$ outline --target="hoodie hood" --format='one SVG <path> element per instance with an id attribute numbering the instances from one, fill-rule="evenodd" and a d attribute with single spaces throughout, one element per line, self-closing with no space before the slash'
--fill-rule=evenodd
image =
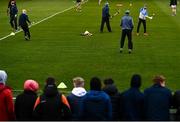
<path id="1" fill-rule="evenodd" d="M 49 97 L 53 97 L 57 95 L 58 94 L 58 90 L 55 84 L 48 84 L 50 85 L 46 85 L 44 89 L 44 92 L 45 96 Z"/>
<path id="2" fill-rule="evenodd" d="M 81 87 L 76 87 L 78 88 L 73 88 L 72 93 L 74 95 L 78 97 L 82 97 L 87 93 L 85 89 Z"/>
<path id="3" fill-rule="evenodd" d="M 1 70 L 0 71 L 0 83 L 3 83 L 5 86 L 5 83 L 7 79 L 7 73 L 5 71 Z"/>

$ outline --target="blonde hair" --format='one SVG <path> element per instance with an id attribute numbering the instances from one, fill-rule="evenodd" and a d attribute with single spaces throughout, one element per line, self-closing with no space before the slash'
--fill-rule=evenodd
<path id="1" fill-rule="evenodd" d="M 156 83 L 161 83 L 165 82 L 166 78 L 162 75 L 157 75 L 153 78 L 153 82 Z"/>
<path id="2" fill-rule="evenodd" d="M 76 77 L 72 79 L 74 80 L 73 81 L 74 87 L 84 87 L 84 79 L 81 77 Z"/>

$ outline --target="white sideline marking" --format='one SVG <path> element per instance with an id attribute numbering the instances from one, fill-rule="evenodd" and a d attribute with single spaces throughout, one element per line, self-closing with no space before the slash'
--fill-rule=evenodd
<path id="1" fill-rule="evenodd" d="M 31 27 L 43 22 L 59 14 L 63 13 L 76 7 L 76 5 L 74 5 L 62 11 L 58 12 L 54 14 L 39 21 L 29 26 L 30 29 Z M 13 35 L 10 34 L 8 35 L 1 38 L 0 37 L 0 41 L 5 39 Z M 22 30 L 18 30 L 20 31 L 15 32 L 15 34 L 22 32 Z M 87 0 L 86 1 L 81 4 L 83 4 L 89 1 Z"/>

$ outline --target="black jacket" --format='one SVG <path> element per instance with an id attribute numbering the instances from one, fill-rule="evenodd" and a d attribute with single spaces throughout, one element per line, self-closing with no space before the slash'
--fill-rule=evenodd
<path id="1" fill-rule="evenodd" d="M 16 97 L 15 106 L 15 111 L 16 119 L 19 120 L 32 120 L 30 121 L 34 120 L 32 118 L 33 109 L 37 96 L 37 94 L 32 91 L 25 91 Z"/>
<path id="2" fill-rule="evenodd" d="M 177 110 L 176 115 L 176 119 L 174 120 L 180 121 L 180 91 L 176 91 L 173 97 L 173 104 L 174 108 L 178 109 Z"/>

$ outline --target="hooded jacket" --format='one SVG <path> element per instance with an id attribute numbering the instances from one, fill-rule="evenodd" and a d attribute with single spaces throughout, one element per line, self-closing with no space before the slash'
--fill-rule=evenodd
<path id="1" fill-rule="evenodd" d="M 14 106 L 12 96 L 12 92 L 10 88 L 1 83 L 0 84 L 0 121 L 10 121 L 15 120 L 14 110 Z"/>
<path id="2" fill-rule="evenodd" d="M 82 114 L 83 110 L 82 103 L 83 105 L 83 100 L 86 96 L 86 91 L 85 89 L 81 87 L 76 87 L 78 88 L 73 88 L 72 92 L 71 94 L 67 96 L 67 99 L 70 105 L 72 113 L 72 120 L 82 120 Z"/>
<path id="3" fill-rule="evenodd" d="M 104 91 L 100 91 L 90 90 L 86 95 L 86 96 L 83 101 L 83 118 L 84 120 L 93 121 L 104 121 L 111 120 L 112 116 L 112 106 L 110 98 Z"/>

